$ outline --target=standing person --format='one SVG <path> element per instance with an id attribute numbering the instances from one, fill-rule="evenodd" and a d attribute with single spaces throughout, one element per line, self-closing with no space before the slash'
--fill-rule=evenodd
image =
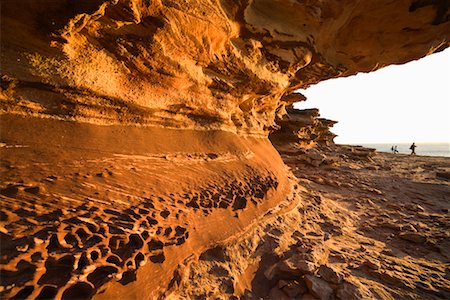
<path id="1" fill-rule="evenodd" d="M 394 154 L 399 153 L 399 151 L 397 149 L 397 145 L 395 145 L 394 148 Z"/>
<path id="2" fill-rule="evenodd" d="M 393 145 L 391 148 L 391 152 L 395 154 L 394 148 L 395 149 Z"/>
<path id="3" fill-rule="evenodd" d="M 413 143 L 410 147 L 409 149 L 412 151 L 411 154 L 412 155 L 416 155 L 415 148 L 417 147 L 414 142 Z"/>

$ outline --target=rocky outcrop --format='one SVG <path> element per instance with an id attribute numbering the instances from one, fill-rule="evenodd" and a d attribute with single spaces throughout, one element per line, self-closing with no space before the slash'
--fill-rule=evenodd
<path id="1" fill-rule="evenodd" d="M 265 135 L 274 125 L 275 117 L 283 114 L 285 106 L 297 101 L 292 92 L 325 79 L 372 71 L 387 65 L 407 62 L 446 48 L 449 37 L 448 6 L 446 1 L 361 1 L 355 0 L 318 2 L 314 1 L 261 0 L 239 1 L 192 0 L 183 2 L 168 0 L 101 0 L 76 2 L 69 0 L 24 0 L 2 2 L 1 31 L 2 95 L 1 112 L 104 124 L 140 124 L 175 128 L 220 129 L 248 134 Z"/>
<path id="2" fill-rule="evenodd" d="M 268 211 L 286 199 L 292 192 L 292 184 L 277 152 L 267 139 L 240 137 L 225 131 L 203 131 L 129 127 L 124 125 L 106 126 L 23 117 L 2 116 L 1 127 L 15 129 L 2 131 L 1 160 L 2 181 L 0 187 L 0 253 L 1 298 L 38 299 L 42 298 L 85 299 L 96 297 L 127 299 L 149 299 L 163 295 L 177 284 L 177 271 L 216 244 L 239 236 L 248 229 L 257 225 Z"/>
<path id="3" fill-rule="evenodd" d="M 333 164 L 334 160 L 328 158 L 323 154 L 324 150 L 330 150 L 330 148 L 337 148 L 333 140 L 337 136 L 329 130 L 337 122 L 320 118 L 318 109 L 309 109 L 301 110 L 291 107 L 286 109 L 287 113 L 282 119 L 277 121 L 278 128 L 269 134 L 269 138 L 280 154 L 289 154 L 295 157 L 297 161 L 301 161 L 305 164 L 318 167 L 322 164 Z"/>
<path id="4" fill-rule="evenodd" d="M 267 296 L 267 264 L 283 272 L 315 272 L 290 281 L 273 278 L 277 285 L 272 296 L 306 294 L 310 297 L 357 294 L 358 290 L 348 280 L 332 287 L 335 276 L 330 274 L 325 260 L 290 260 L 268 254 L 290 252 L 287 248 L 275 249 L 278 233 L 293 234 L 283 246 L 301 249 L 303 243 L 313 247 L 318 236 L 325 241 L 317 222 L 323 214 L 309 207 L 298 192 L 299 186 L 266 136 L 281 124 L 281 131 L 270 136 L 275 145 L 298 143 L 303 149 L 330 144 L 334 136 L 328 130 L 333 122 L 318 118 L 317 110 L 297 111 L 289 108 L 292 103 L 304 100 L 304 96 L 293 92 L 326 79 L 372 71 L 387 65 L 407 62 L 444 49 L 449 45 L 448 1 L 379 1 L 205 0 L 22 0 L 1 2 L 1 90 L 0 95 L 1 131 L 0 194 L 1 298 L 112 299 L 148 299 L 173 295 L 183 297 L 209 296 L 217 291 L 227 296 Z M 319 151 L 308 150 L 308 164 L 315 166 L 333 163 Z M 294 223 L 300 224 L 309 210 L 312 214 L 305 237 L 296 235 Z M 228 254 L 219 245 L 225 243 L 235 244 L 235 260 L 227 270 Z M 215 268 L 207 273 L 220 277 L 220 284 L 202 285 L 207 278 L 203 262 Z M 248 294 L 253 279 L 260 283 Z M 329 286 L 325 295 L 320 286 Z M 240 278 L 239 285 L 229 278 Z M 257 260 L 266 260 L 259 268 Z M 290 115 L 285 121 L 286 107 Z"/>
<path id="5" fill-rule="evenodd" d="M 293 197 L 267 213 L 266 218 L 237 238 L 217 245 L 192 263 L 180 269 L 180 288 L 172 290 L 173 298 L 266 299 L 402 299 L 407 298 L 430 299 L 448 299 L 450 292 L 447 263 L 450 257 L 449 242 L 449 203 L 442 201 L 443 195 L 450 192 L 450 185 L 446 180 L 435 175 L 436 166 L 448 165 L 450 158 L 400 155 L 385 153 L 375 153 L 372 160 L 357 160 L 350 155 L 348 148 L 336 146 L 322 152 L 326 157 L 335 159 L 334 165 L 311 166 L 299 160 L 294 150 L 290 153 L 282 152 L 281 156 L 297 178 L 298 185 L 294 186 Z"/>
<path id="6" fill-rule="evenodd" d="M 334 144 L 333 139 L 337 136 L 329 130 L 337 122 L 321 118 L 319 118 L 319 109 L 312 109 L 300 110 L 291 107 L 287 109 L 287 115 L 284 116 L 282 120 L 277 121 L 279 127 L 270 134 L 269 138 L 274 145 L 280 150 L 284 147 L 290 148 L 294 148 L 294 147 L 306 149 L 312 148 L 318 145 L 329 145 Z"/>

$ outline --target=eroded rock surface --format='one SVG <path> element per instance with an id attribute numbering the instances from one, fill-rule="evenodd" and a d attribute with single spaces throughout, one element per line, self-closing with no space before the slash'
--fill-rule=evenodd
<path id="1" fill-rule="evenodd" d="M 283 119 L 287 107 L 305 98 L 294 90 L 331 78 L 371 71 L 390 64 L 403 63 L 445 49 L 449 43 L 448 1 L 318 1 L 108 0 L 79 1 L 67 0 L 6 0 L 1 2 L 1 164 L 0 209 L 1 267 L 1 298 L 126 299 L 146 299 L 156 297 L 298 297 L 364 297 L 373 294 L 330 264 L 326 236 L 342 234 L 339 221 L 320 223 L 320 195 L 306 192 L 287 168 L 266 136 L 281 127 L 271 138 L 286 160 L 301 161 L 313 169 L 333 166 L 342 157 L 351 162 L 373 162 L 373 152 L 362 148 L 343 148 L 340 157 L 328 156 L 325 151 L 334 151 L 330 129 L 334 122 L 318 118 L 318 112 L 287 109 L 291 117 Z M 430 236 L 408 230 L 401 234 L 402 241 L 428 246 Z M 440 278 L 432 288 L 424 287 L 424 294 L 448 284 L 440 266 L 431 265 L 427 274 Z M 396 283 L 392 273 L 383 273 L 384 263 L 369 265 L 357 258 L 362 268 Z M 310 177 L 337 188 L 343 184 L 329 176 Z M 363 192 L 382 193 L 378 188 L 363 184 Z M 292 256 L 291 249 L 297 249 L 300 255 Z M 388 224 L 393 231 L 400 224 Z M 445 289 L 435 295 L 449 295 Z"/>
<path id="2" fill-rule="evenodd" d="M 2 298 L 38 298 L 51 291 L 51 297 L 85 299 L 105 290 L 106 285 L 112 282 L 116 285 L 109 297 L 116 294 L 120 298 L 147 298 L 161 295 L 172 285 L 177 267 L 216 243 L 238 235 L 247 228 L 254 225 L 262 215 L 290 194 L 291 186 L 278 155 L 268 140 L 256 138 L 240 138 L 231 133 L 223 132 L 165 130 L 154 128 L 129 128 L 125 126 L 105 126 L 40 119 L 5 117 L 1 118 L 3 127 L 17 129 L 2 133 L 2 174 L 0 221 Z M 87 139 L 82 138 L 84 131 L 89 131 L 92 135 Z"/>
<path id="3" fill-rule="evenodd" d="M 80 1 L 23 0 L 19 1 L 3 1 L 1 22 L 2 100 L 1 111 L 10 113 L 30 114 L 61 119 L 107 124 L 121 123 L 161 125 L 167 127 L 222 129 L 237 132 L 261 135 L 274 126 L 275 116 L 284 114 L 284 107 L 298 100 L 293 91 L 329 78 L 354 74 L 360 71 L 369 72 L 390 64 L 403 63 L 447 48 L 450 29 L 447 1 L 321 1 L 254 0 L 250 1 L 232 1 L 194 0 L 188 1 L 112 0 Z"/>
<path id="4" fill-rule="evenodd" d="M 450 192 L 450 184 L 445 180 L 435 175 L 435 167 L 450 166 L 450 157 L 426 157 L 380 153 L 372 153 L 371 160 L 361 159 L 346 148 L 336 146 L 318 151 L 335 163 L 316 166 L 303 163 L 294 152 L 281 154 L 284 161 L 292 170 L 296 183 L 292 197 L 267 214 L 267 218 L 239 238 L 220 244 L 222 260 L 200 260 L 191 264 L 182 273 L 185 280 L 179 289 L 173 291 L 175 298 L 213 298 L 228 299 L 234 297 L 241 299 L 401 299 L 447 299 L 450 295 L 450 284 L 448 264 L 450 260 L 449 241 L 450 218 L 448 201 L 443 200 Z"/>
<path id="5" fill-rule="evenodd" d="M 310 149 L 319 146 L 333 145 L 334 143 L 333 139 L 337 136 L 330 131 L 330 130 L 336 122 L 322 118 L 319 118 L 320 115 L 318 109 L 311 109 L 301 110 L 290 107 L 286 109 L 287 113 L 281 120 L 276 120 L 279 127 L 270 134 L 269 138 L 279 151 L 286 150 L 290 150 L 298 148 L 305 149 Z"/>

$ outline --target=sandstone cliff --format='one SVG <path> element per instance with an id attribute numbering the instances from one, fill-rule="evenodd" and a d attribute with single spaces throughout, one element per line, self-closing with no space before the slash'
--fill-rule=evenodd
<path id="1" fill-rule="evenodd" d="M 262 256 L 274 261 L 285 254 L 270 247 L 280 225 L 287 234 L 294 234 L 294 223 L 308 219 L 308 197 L 299 192 L 298 180 L 289 170 L 266 136 L 281 126 L 281 131 L 270 136 L 276 145 L 288 145 L 293 142 L 304 148 L 332 141 L 333 135 L 327 131 L 333 122 L 317 118 L 317 111 L 298 112 L 288 108 L 290 119 L 284 119 L 286 107 L 305 98 L 293 91 L 330 78 L 372 71 L 390 64 L 404 63 L 444 49 L 450 44 L 448 1 L 432 0 L 331 1 L 253 0 L 248 1 L 180 0 L 1 0 L 1 91 L 0 95 L 1 129 L 1 183 L 0 190 L 1 298 L 126 299 L 148 299 L 160 297 L 266 297 L 269 291 L 258 287 L 273 284 L 259 279 L 265 271 Z M 203 285 L 200 281 L 189 286 L 190 278 L 206 278 L 205 260 L 221 276 L 221 285 Z M 232 245 L 236 260 L 226 273 L 215 264 L 229 262 L 221 244 Z M 307 228 L 316 235 L 320 230 L 315 223 Z M 311 217 L 315 221 L 321 213 L 312 212 Z"/>
<path id="2" fill-rule="evenodd" d="M 204 0 L 181 1 L 143 0 L 79 1 L 23 0 L 19 1 L 2 1 L 1 33 L 2 37 L 1 50 L 3 99 L 1 109 L 5 112 L 105 124 L 121 123 L 162 125 L 168 127 L 219 129 L 261 135 L 274 125 L 275 117 L 283 114 L 285 105 L 298 101 L 291 92 L 329 78 L 372 71 L 390 64 L 403 63 L 446 48 L 449 36 L 448 5 L 446 1 L 320 1 L 256 0 L 252 1 Z"/>
<path id="3" fill-rule="evenodd" d="M 269 136 L 270 141 L 280 150 L 285 146 L 291 149 L 294 145 L 300 148 L 308 149 L 320 145 L 326 145 L 334 143 L 333 139 L 337 136 L 331 132 L 330 128 L 337 122 L 321 118 L 319 118 L 319 109 L 310 109 L 302 110 L 291 108 L 286 108 L 287 114 L 281 120 L 277 121 L 279 128 L 276 128 Z"/>

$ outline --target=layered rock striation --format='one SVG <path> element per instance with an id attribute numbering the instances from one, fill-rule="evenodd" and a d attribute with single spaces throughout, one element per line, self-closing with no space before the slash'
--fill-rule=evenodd
<path id="1" fill-rule="evenodd" d="M 290 149 L 294 147 L 306 149 L 315 147 L 319 145 L 327 145 L 334 144 L 333 139 L 337 136 L 329 130 L 337 122 L 319 117 L 319 113 L 318 109 L 310 109 L 300 110 L 291 107 L 286 109 L 287 113 L 281 120 L 277 121 L 279 127 L 270 134 L 269 138 L 279 151 L 285 146 Z"/>
<path id="2" fill-rule="evenodd" d="M 369 72 L 390 64 L 399 64 L 445 49 L 449 39 L 448 6 L 445 1 L 329 1 L 325 2 L 277 0 L 232 1 L 194 0 L 190 1 L 104 0 L 74 2 L 70 0 L 25 0 L 21 1 L 3 1 L 1 22 L 2 100 L 1 108 L 3 112 L 103 124 L 128 124 L 157 125 L 174 128 L 219 129 L 262 136 L 273 126 L 276 116 L 284 115 L 284 107 L 298 100 L 290 94 L 296 90 L 329 78 L 352 75 L 358 72 Z"/>
<path id="3" fill-rule="evenodd" d="M 199 295 L 244 297 L 252 287 L 249 282 L 260 277 L 258 263 L 260 256 L 274 261 L 280 257 L 267 254 L 271 235 L 278 235 L 276 226 L 292 216 L 294 222 L 303 220 L 308 209 L 298 210 L 302 200 L 292 175 L 267 137 L 278 146 L 297 144 L 301 149 L 330 144 L 334 136 L 328 130 L 333 122 L 318 118 L 317 110 L 297 111 L 290 108 L 292 103 L 304 100 L 304 96 L 293 91 L 330 78 L 372 71 L 390 64 L 404 63 L 444 49 L 449 45 L 448 1 L 325 1 L 253 0 L 249 1 L 179 0 L 26 0 L 18 1 L 6 0 L 1 2 L 1 64 L 0 121 L 1 181 L 0 192 L 1 298 L 112 299 L 146 299 L 177 295 L 188 298 Z M 227 262 L 226 256 L 217 245 L 237 242 L 236 258 L 215 294 L 213 285 L 195 286 L 179 291 L 196 276 L 185 272 L 205 272 L 202 262 Z M 241 279 L 238 283 L 224 280 L 230 274 Z M 320 165 L 325 161 L 320 157 L 311 161 L 311 165 Z M 265 291 L 254 290 L 250 295 L 265 296 Z M 242 262 L 249 257 L 254 257 L 254 266 Z M 293 227 L 287 221 L 285 231 L 293 234 Z M 213 273 L 222 274 L 226 272 L 217 267 Z M 313 236 L 317 228 L 313 223 L 310 227 Z M 311 276 L 309 286 L 317 281 Z M 272 228 L 267 236 L 265 228 Z"/>

